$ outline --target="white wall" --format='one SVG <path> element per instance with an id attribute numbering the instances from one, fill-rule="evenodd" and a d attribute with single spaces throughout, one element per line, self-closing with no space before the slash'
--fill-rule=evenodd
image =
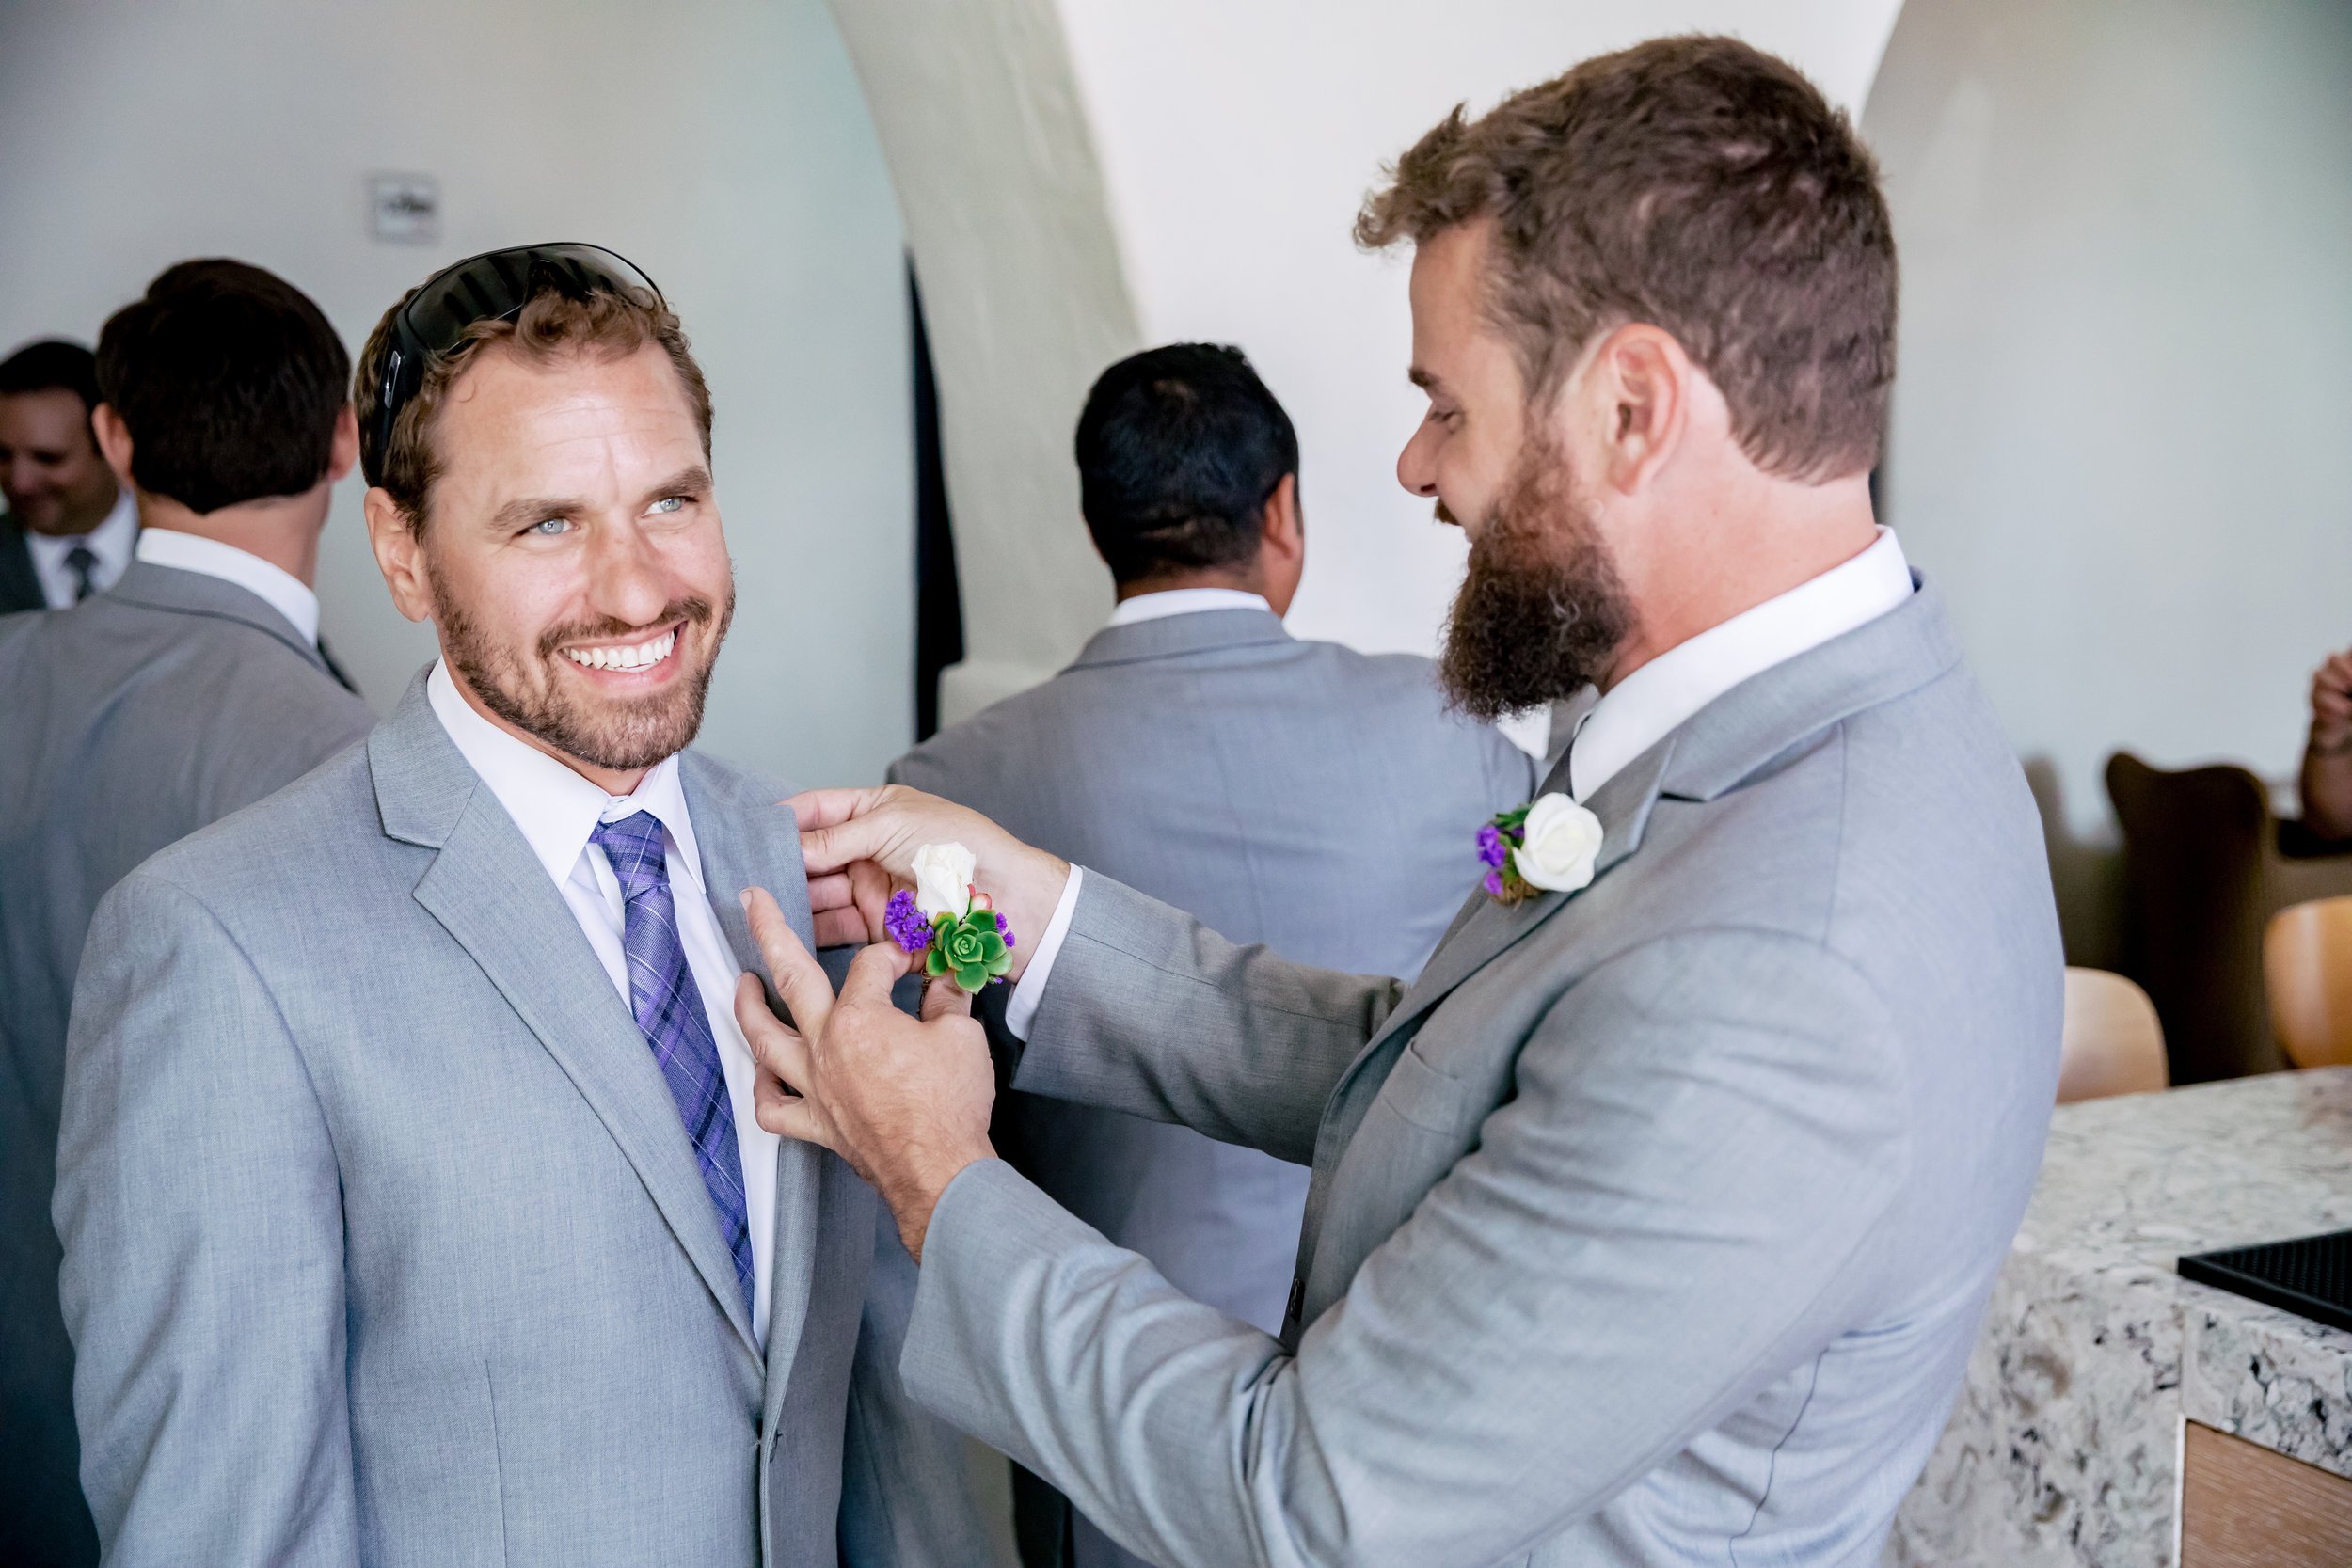
<path id="1" fill-rule="evenodd" d="M 912 738 L 912 423 L 900 229 L 887 173 L 839 38 L 818 0 L 392 0 L 331 6 L 286 0 L 13 0 L 0 11 L 0 345 L 55 332 L 92 341 L 103 319 L 174 259 L 230 254 L 278 271 L 316 297 L 353 350 L 397 294 L 446 261 L 501 245 L 571 237 L 604 243 L 643 264 L 682 314 L 715 392 L 718 491 L 738 566 L 739 612 L 713 689 L 705 745 L 797 782 L 869 779 Z M 364 543 L 355 475 L 339 493 L 321 563 L 326 633 L 379 710 L 396 700 L 432 640 L 394 615 Z M 388 168 L 437 174 L 447 214 L 438 245 L 380 245 L 367 230 L 362 174 Z"/>
<path id="2" fill-rule="evenodd" d="M 2310 668 L 2352 639 L 2352 8 L 2300 0 L 1911 0 L 1895 33 L 1865 121 L 1884 165 L 1904 266 L 1903 335 L 1883 499 L 1914 558 L 1947 588 L 1963 641 L 2016 744 L 2063 800 L 2053 825 L 2096 842 L 2108 836 L 2101 768 L 2112 750 L 2133 748 L 2162 766 L 2230 758 L 2280 777 L 2296 766 Z M 2095 912 L 2077 910 L 2069 935 L 2085 953 Z"/>
<path id="3" fill-rule="evenodd" d="M 1394 484 L 1393 461 L 1421 407 L 1404 378 L 1409 333 L 1402 258 L 1362 257 L 1348 240 L 1354 212 L 1382 166 L 1459 100 L 1481 108 L 1589 55 L 1668 31 L 1730 29 L 1804 66 L 1841 104 L 1861 103 L 1899 0 L 1712 0 L 1569 6 L 1528 0 L 832 0 L 867 88 L 907 216 L 939 359 L 951 498 L 963 572 L 967 636 L 986 678 L 949 684 L 942 706 L 951 717 L 988 696 L 1051 673 L 1100 622 L 1110 590 L 1078 519 L 1068 441 L 1087 384 L 1108 361 L 1145 343 L 1200 337 L 1243 345 L 1300 425 L 1311 552 L 1293 628 L 1371 649 L 1430 650 L 1462 566 L 1462 541 Z M 1021 468 L 1024 490 L 975 472 L 982 460 Z M 1021 572 L 982 580 L 974 559 L 1020 562 Z"/>
<path id="4" fill-rule="evenodd" d="M 1339 8 L 1320 0 L 1059 0 L 1072 58 L 1089 111 L 1143 340 L 1210 339 L 1242 345 L 1299 425 L 1310 554 L 1291 628 L 1370 650 L 1431 651 L 1462 568 L 1464 540 L 1395 483 L 1393 462 L 1425 405 L 1404 377 L 1410 353 L 1405 254 L 1371 259 L 1354 248 L 1349 230 L 1361 198 L 1391 160 L 1459 102 L 1480 112 L 1509 91 L 1552 77 L 1581 58 L 1660 35 L 1689 30 L 1732 32 L 1804 68 L 1835 101 L 1858 113 L 1900 0 L 1692 0 L 1570 5 L 1534 0 L 1359 0 Z"/>

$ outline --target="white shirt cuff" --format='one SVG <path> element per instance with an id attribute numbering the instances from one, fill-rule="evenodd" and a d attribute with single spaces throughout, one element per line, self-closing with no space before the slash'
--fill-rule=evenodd
<path id="1" fill-rule="evenodd" d="M 1082 870 L 1073 863 L 1054 912 L 1006 1006 L 1005 1028 L 1016 1038 L 1025 1041 L 1041 1004 L 1055 959 L 1067 935 L 1073 917 L 1082 879 Z"/>

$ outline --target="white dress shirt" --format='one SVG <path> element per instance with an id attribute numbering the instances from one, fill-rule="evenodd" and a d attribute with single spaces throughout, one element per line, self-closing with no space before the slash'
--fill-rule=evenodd
<path id="1" fill-rule="evenodd" d="M 1146 593 L 1122 600 L 1115 608 L 1107 625 L 1120 626 L 1184 614 L 1210 610 L 1242 609 L 1272 612 L 1269 601 L 1255 593 L 1218 587 L 1200 587 Z"/>
<path id="2" fill-rule="evenodd" d="M 302 638 L 316 646 L 320 617 L 319 600 L 311 588 L 279 567 L 250 553 L 214 539 L 160 528 L 150 528 L 140 531 L 135 551 L 136 559 L 146 563 L 201 574 L 232 583 L 255 594 L 282 615 Z"/>
<path id="3" fill-rule="evenodd" d="M 564 899 L 631 1016 L 624 946 L 625 905 L 621 887 L 604 853 L 589 837 L 597 825 L 645 811 L 665 829 L 666 862 L 679 937 L 722 1061 L 736 1131 L 754 1260 L 753 1325 L 764 1349 L 770 1300 L 780 1137 L 760 1128 L 755 1111 L 755 1065 L 732 1008 L 739 971 L 711 906 L 675 754 L 653 767 L 631 796 L 616 798 L 558 760 L 492 723 L 465 701 L 441 663 L 428 676 L 428 701 L 453 741 L 516 823 Z"/>
<path id="4" fill-rule="evenodd" d="M 1611 689 L 1587 714 L 1570 750 L 1570 790 L 1582 802 L 1617 771 L 1717 698 L 1747 679 L 1881 616 L 1903 603 L 1914 590 L 1908 563 L 1892 531 L 1882 527 L 1874 543 L 1851 560 L 1688 640 L 1648 662 Z M 1026 1039 L 1077 901 L 1083 873 L 1073 864 L 1050 921 L 1007 1006 L 1006 1027 L 1015 1037 Z"/>
<path id="5" fill-rule="evenodd" d="M 77 579 L 67 560 L 76 546 L 87 547 L 97 559 L 91 573 L 93 594 L 112 586 L 128 564 L 139 531 L 133 495 L 127 487 L 120 487 L 116 504 L 96 527 L 85 534 L 54 536 L 24 530 L 24 537 L 47 604 L 53 609 L 68 608 L 76 602 Z"/>
<path id="6" fill-rule="evenodd" d="M 1581 803 L 1622 768 L 1721 695 L 1751 677 L 1874 620 L 1903 603 L 1914 591 L 1909 566 L 1893 531 L 1882 526 L 1873 544 L 1847 562 L 1683 641 L 1634 671 L 1599 698 L 1576 734 L 1569 753 L 1570 794 Z"/>

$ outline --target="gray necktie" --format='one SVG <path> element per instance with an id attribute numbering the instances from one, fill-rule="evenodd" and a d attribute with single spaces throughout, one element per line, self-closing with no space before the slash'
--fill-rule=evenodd
<path id="1" fill-rule="evenodd" d="M 99 557 L 86 545 L 78 543 L 70 548 L 65 557 L 65 563 L 75 578 L 74 601 L 78 603 L 87 598 L 95 590 L 94 574 L 99 563 Z"/>

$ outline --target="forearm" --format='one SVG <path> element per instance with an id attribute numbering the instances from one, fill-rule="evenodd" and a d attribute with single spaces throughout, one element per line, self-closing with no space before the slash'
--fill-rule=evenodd
<path id="1" fill-rule="evenodd" d="M 2303 823 L 2315 836 L 2328 839 L 2352 838 L 2352 742 L 2332 742 L 2315 735 L 2306 746 L 2300 772 L 2300 790 Z"/>
<path id="2" fill-rule="evenodd" d="M 1031 1092 L 1185 1125 L 1213 1137 L 1307 1164 L 1324 1103 L 1336 1081 L 1393 1008 L 1402 987 L 1391 978 L 1349 974 L 1290 963 L 1263 947 L 1238 947 L 1178 911 L 1089 873 L 1028 1030 L 1014 1086 Z"/>
<path id="3" fill-rule="evenodd" d="M 1510 1558 L 1598 1507 L 1834 1338 L 1868 1268 L 1869 1240 L 1907 1164 L 1900 1080 L 1882 1048 L 1888 1022 L 1853 976 L 1808 962 L 1802 944 L 1759 945 L 1743 938 L 1647 954 L 1569 994 L 1521 1052 L 1517 1095 L 1484 1118 L 1474 1146 L 1359 1267 L 1342 1298 L 1313 1320 L 1290 1356 L 1276 1340 L 1177 1293 L 1139 1257 L 1112 1246 L 996 1161 L 965 1169 L 936 1208 L 903 1367 L 914 1396 L 1041 1474 L 1121 1543 L 1168 1568 L 1330 1568 L 1370 1562 L 1470 1568 Z"/>

